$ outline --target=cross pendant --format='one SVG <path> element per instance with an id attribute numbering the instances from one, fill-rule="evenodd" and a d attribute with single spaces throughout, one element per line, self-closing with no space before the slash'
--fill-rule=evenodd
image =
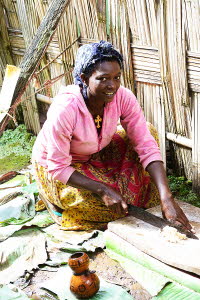
<path id="1" fill-rule="evenodd" d="M 97 123 L 96 127 L 98 128 L 102 127 L 100 125 L 100 122 L 102 122 L 102 119 L 98 114 L 95 120 L 94 119 L 95 123 Z"/>

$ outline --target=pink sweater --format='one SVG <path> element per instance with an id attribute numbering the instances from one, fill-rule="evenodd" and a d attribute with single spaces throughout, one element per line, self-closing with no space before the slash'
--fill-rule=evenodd
<path id="1" fill-rule="evenodd" d="M 157 144 L 147 128 L 144 116 L 137 100 L 133 93 L 129 90 L 121 86 L 118 90 L 112 102 L 107 104 L 104 109 L 104 115 L 101 133 L 99 137 L 92 116 L 88 110 L 81 94 L 79 86 L 71 85 L 72 86 L 63 87 L 55 98 L 53 103 L 50 107 L 48 112 L 46 121 L 36 140 L 33 150 L 33 159 L 46 168 L 53 178 L 66 184 L 71 174 L 76 170 L 70 165 L 75 162 L 87 162 L 90 158 L 91 154 L 96 153 L 109 144 L 113 136 L 116 131 L 119 118 L 123 127 L 126 131 L 132 143 L 135 150 L 138 154 L 141 162 L 144 168 L 151 162 L 157 160 L 162 161 L 161 155 Z"/>

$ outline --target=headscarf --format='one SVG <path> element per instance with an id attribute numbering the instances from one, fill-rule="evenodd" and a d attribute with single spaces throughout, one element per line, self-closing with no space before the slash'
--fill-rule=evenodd
<path id="1" fill-rule="evenodd" d="M 105 41 L 101 41 L 98 43 L 94 43 L 86 44 L 80 47 L 78 50 L 75 62 L 75 65 L 73 73 L 74 80 L 74 84 L 78 85 L 83 86 L 83 83 L 80 77 L 81 73 L 83 73 L 87 74 L 91 68 L 93 66 L 99 61 L 105 60 L 106 58 L 109 59 L 116 59 L 118 62 L 121 68 L 123 67 L 123 59 L 121 54 L 115 49 L 111 43 Z"/>

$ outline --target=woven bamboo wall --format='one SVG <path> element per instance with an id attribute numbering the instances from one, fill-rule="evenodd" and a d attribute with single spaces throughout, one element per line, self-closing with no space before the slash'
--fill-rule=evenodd
<path id="1" fill-rule="evenodd" d="M 193 179 L 193 183 L 196 190 L 200 190 L 200 84 L 199 76 L 200 68 L 200 0 L 108 0 L 72 0 L 66 10 L 42 60 L 39 68 L 44 70 L 37 73 L 35 88 L 32 81 L 23 98 L 23 111 L 26 125 L 36 133 L 41 129 L 38 114 L 38 106 L 35 99 L 34 93 L 38 92 L 52 97 L 56 94 L 61 84 L 72 84 L 72 70 L 77 49 L 82 44 L 100 40 L 107 40 L 113 43 L 124 56 L 124 68 L 122 84 L 134 91 L 144 111 L 147 120 L 153 123 L 158 130 L 161 150 L 165 161 L 165 142 L 166 136 L 173 141 L 172 145 L 176 156 L 176 165 L 180 173 L 184 172 L 188 179 Z M 6 64 L 14 64 L 18 65 L 25 51 L 34 36 L 51 0 L 0 0 L 0 24 L 1 28 L 0 43 L 1 48 L 0 57 L 0 86 L 2 81 L 4 70 Z M 49 88 L 44 88 L 45 83 L 55 78 L 59 79 Z M 45 69 L 44 66 L 53 60 Z"/>

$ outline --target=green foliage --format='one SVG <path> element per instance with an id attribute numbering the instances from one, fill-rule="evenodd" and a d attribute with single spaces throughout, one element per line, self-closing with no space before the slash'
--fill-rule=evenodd
<path id="1" fill-rule="evenodd" d="M 24 156 L 28 156 L 30 157 L 32 149 L 34 143 L 36 138 L 30 133 L 27 132 L 24 124 L 20 125 L 14 130 L 9 129 L 5 131 L 0 139 L 0 159 L 11 154 L 15 154 L 19 156 L 23 155 Z"/>
<path id="2" fill-rule="evenodd" d="M 14 130 L 9 129 L 4 132 L 0 139 L 0 174 L 2 174 L 11 171 L 18 170 L 29 164 L 33 145 L 35 141 L 36 137 L 32 135 L 33 134 L 27 132 L 25 125 L 21 124 L 23 125 L 20 125 Z"/>
<path id="3" fill-rule="evenodd" d="M 178 177 L 171 175 L 172 176 L 168 176 L 169 184 L 170 188 L 172 192 L 175 197 L 181 200 L 189 203 L 195 206 L 200 207 L 200 196 L 193 192 L 192 189 L 192 181 L 185 179 L 187 178 L 182 177 Z"/>

